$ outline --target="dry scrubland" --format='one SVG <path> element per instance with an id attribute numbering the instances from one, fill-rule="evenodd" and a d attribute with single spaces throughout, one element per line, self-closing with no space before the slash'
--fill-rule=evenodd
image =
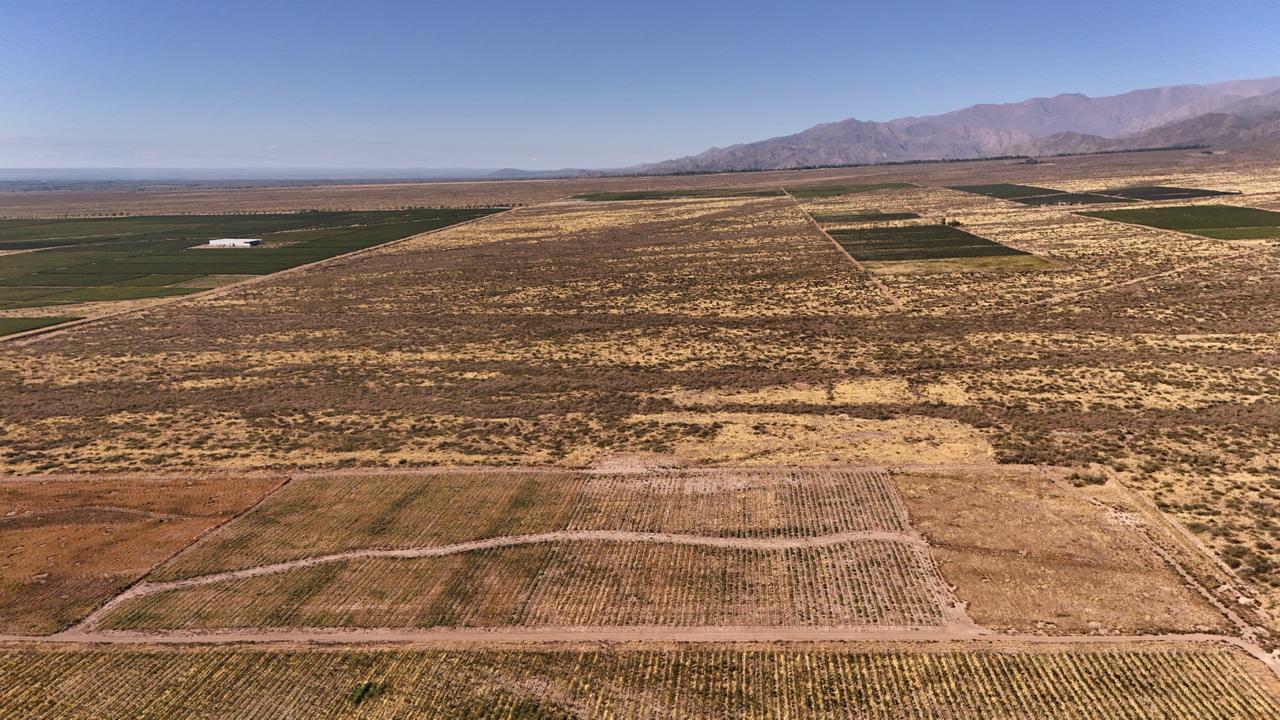
<path id="1" fill-rule="evenodd" d="M 527 207 L 229 292 L 0 344 L 0 460 L 10 474 L 190 471 L 198 491 L 163 506 L 197 523 L 114 513 L 108 543 L 92 505 L 155 509 L 85 491 L 11 503 L 3 593 L 30 594 L 5 629 L 32 633 L 62 628 L 159 563 L 159 567 L 78 630 L 204 638 L 222 628 L 389 628 L 744 625 L 1006 633 L 986 646 L 693 648 L 581 650 L 129 649 L 7 645 L 4 697 L 28 716 L 223 711 L 247 716 L 305 704 L 314 714 L 552 716 L 1185 717 L 1276 717 L 1276 685 L 1259 663 L 1211 643 L 1020 646 L 1012 634 L 1045 636 L 1215 633 L 1274 647 L 1280 627 L 1280 241 L 1218 240 L 1080 216 L 1081 207 L 1025 205 L 945 187 L 1007 181 L 1070 191 L 1157 184 L 1242 193 L 1131 206 L 1227 204 L 1280 210 L 1280 158 L 1179 152 L 1068 158 L 1041 165 L 995 162 L 680 178 L 136 192 L 0 193 L 0 214 L 530 203 Z M 812 218 L 875 212 L 922 217 L 865 221 L 881 227 L 949 218 L 969 233 L 1030 254 L 1022 266 L 966 261 L 879 269 L 854 263 Z M 839 182 L 916 184 L 829 197 L 813 194 L 592 202 L 563 199 L 587 191 L 794 187 Z M 90 592 L 40 594 L 42 509 L 56 509 L 58 550 L 105 566 L 74 571 L 117 578 Z M 246 514 L 191 543 L 196 535 L 255 503 L 275 482 L 253 474 L 308 469 Z M 414 473 L 430 465 L 539 466 L 541 472 Z M 902 465 L 893 474 L 834 472 L 831 468 Z M 270 703 L 245 687 L 280 687 Z M 190 507 L 216 494 L 218 508 Z"/>
<path id="2" fill-rule="evenodd" d="M 859 718 L 909 720 L 1058 718 L 1264 720 L 1280 714 L 1275 677 L 1260 673 L 1241 654 L 1225 650 L 1140 645 L 1130 649 L 1099 647 L 1043 648 L 1003 652 L 981 647 L 933 650 L 921 647 L 694 647 L 459 651 L 399 649 L 93 649 L 72 651 L 34 648 L 0 649 L 0 675 L 14 679 L 0 693 L 10 718 L 82 718 L 156 716 L 306 717 L 625 718 Z"/>

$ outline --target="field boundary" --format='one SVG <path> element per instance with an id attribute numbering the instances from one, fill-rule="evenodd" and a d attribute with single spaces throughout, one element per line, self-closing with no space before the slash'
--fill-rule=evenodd
<path id="1" fill-rule="evenodd" d="M 1226 240 L 1211 238 L 1182 231 L 1162 228 L 1123 221 L 1082 215 L 1077 211 L 1073 211 L 1069 214 L 1089 220 L 1120 225 L 1142 230 L 1169 233 L 1202 242 L 1221 243 L 1230 247 L 1245 247 L 1239 252 L 1226 254 L 1146 275 L 1084 289 L 1062 293 L 1026 303 L 1023 307 L 1036 307 L 1054 305 L 1097 292 L 1104 292 L 1178 274 L 1185 271 L 1209 266 L 1218 262 L 1240 259 L 1275 249 L 1275 245 L 1266 244 L 1254 245 L 1259 241 Z"/>
<path id="2" fill-rule="evenodd" d="M 349 252 L 267 274 L 248 278 L 229 284 L 199 292 L 173 296 L 141 307 L 134 307 L 12 334 L 0 336 L 0 343 L 30 340 L 38 336 L 48 336 L 77 327 L 159 308 L 185 300 L 203 300 L 221 296 L 239 289 L 289 275 L 304 272 L 332 262 L 356 257 L 450 229 L 461 227 L 490 218 L 505 215 L 530 206 L 510 207 L 510 208 L 469 220 Z"/>
<path id="3" fill-rule="evenodd" d="M 456 474 L 488 474 L 492 473 L 618 475 L 670 474 L 711 475 L 800 471 L 807 472 L 872 472 L 876 471 L 914 473 L 991 472 L 1033 475 L 1044 473 L 1065 476 L 1078 468 L 1019 463 L 1000 464 L 996 463 L 867 463 L 854 464 L 798 466 L 793 465 L 723 466 L 668 466 L 621 471 L 575 466 L 465 465 L 438 465 L 409 467 L 383 466 L 279 469 L 265 468 L 238 473 L 237 477 L 274 477 L 287 476 L 291 481 L 330 477 L 357 477 L 377 475 L 390 475 L 411 477 Z M 215 468 L 207 471 L 153 471 L 61 473 L 0 475 L 0 483 L 11 482 L 87 481 L 95 479 L 142 480 L 166 480 L 190 478 L 194 476 L 227 477 L 233 471 Z"/>
<path id="4" fill-rule="evenodd" d="M 593 644 L 768 643 L 892 643 L 965 644 L 998 649 L 1002 646 L 1069 645 L 1096 646 L 1129 645 L 1202 645 L 1235 647 L 1255 658 L 1280 679 L 1280 660 L 1254 644 L 1237 637 L 1207 633 L 1134 635 L 1046 635 L 993 633 L 981 634 L 961 629 L 899 627 L 868 629 L 840 626 L 568 626 L 452 628 L 269 629 L 149 632 L 127 631 L 64 632 L 48 636 L 0 635 L 0 647 L 11 645 L 289 645 L 303 644 L 424 646 L 455 645 L 489 648 L 505 644 L 534 645 Z"/>
<path id="5" fill-rule="evenodd" d="M 829 241 L 861 272 L 866 275 L 871 283 L 889 302 L 889 306 L 895 310 L 905 310 L 906 308 L 883 281 L 858 260 L 833 238 L 800 203 L 791 193 L 784 188 L 780 188 L 782 192 L 816 229 Z"/>

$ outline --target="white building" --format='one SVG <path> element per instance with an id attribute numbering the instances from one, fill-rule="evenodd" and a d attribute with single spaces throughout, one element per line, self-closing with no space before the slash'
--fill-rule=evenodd
<path id="1" fill-rule="evenodd" d="M 209 246 L 214 247 L 222 247 L 237 248 L 252 247 L 258 245 L 262 242 L 261 239 L 241 238 L 225 238 L 221 239 L 215 239 L 208 242 Z"/>

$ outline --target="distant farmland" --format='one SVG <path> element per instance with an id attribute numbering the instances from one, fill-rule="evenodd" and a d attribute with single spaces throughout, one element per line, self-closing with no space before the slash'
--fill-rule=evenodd
<path id="1" fill-rule="evenodd" d="M 1260 239 L 1280 237 L 1280 212 L 1225 205 L 1197 205 L 1193 206 L 1149 208 L 1081 213 L 1086 216 L 1170 230 L 1174 230 L 1216 239 Z"/>
<path id="2" fill-rule="evenodd" d="M 0 311 L 28 308 L 69 306 L 82 303 L 146 299 L 190 294 L 248 276 L 268 274 L 469 220 L 494 212 L 489 209 L 416 210 L 365 212 L 313 212 L 259 215 L 162 216 L 56 220 L 0 220 L 0 251 L 12 251 L 0 256 Z M 216 249 L 198 246 L 219 237 L 252 237 L 264 240 L 258 248 Z M 55 323 L 53 316 L 0 324 L 0 332 L 14 332 Z"/>

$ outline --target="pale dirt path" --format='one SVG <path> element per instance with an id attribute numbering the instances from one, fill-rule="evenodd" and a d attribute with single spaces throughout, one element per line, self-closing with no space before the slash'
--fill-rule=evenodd
<path id="1" fill-rule="evenodd" d="M 18 341 L 22 344 L 34 338 L 57 334 L 72 328 L 157 308 L 182 301 L 203 300 L 221 296 L 239 289 L 289 275 L 300 273 L 332 263 L 353 258 L 447 230 L 464 226 L 537 206 L 520 206 L 388 242 L 286 269 L 270 274 L 256 276 L 208 290 L 161 299 L 141 307 L 132 307 L 41 328 L 0 336 L 0 343 Z"/>
<path id="2" fill-rule="evenodd" d="M 1280 658 L 1239 637 L 1201 633 L 1137 635 L 1034 635 L 1004 634 L 959 628 L 922 627 L 868 628 L 831 626 L 550 626 L 544 627 L 324 629 L 255 629 L 153 632 L 68 630 L 51 636 L 0 635 L 0 645 L 197 645 L 300 644 L 457 646 L 490 647 L 512 644 L 523 645 L 685 643 L 787 643 L 798 642 L 869 643 L 975 643 L 994 649 L 1015 649 L 1035 645 L 1133 645 L 1168 644 L 1233 646 L 1251 655 L 1280 679 Z"/>
<path id="3" fill-rule="evenodd" d="M 557 542 L 633 542 L 741 549 L 778 550 L 824 547 L 839 544 L 867 541 L 897 542 L 913 546 L 927 554 L 929 547 L 922 537 L 908 533 L 877 531 L 850 532 L 803 538 L 745 538 L 602 530 L 566 530 L 524 535 L 503 536 L 454 544 L 393 549 L 371 548 L 314 556 L 276 563 L 164 582 L 140 581 L 114 597 L 85 617 L 71 631 L 93 631 L 100 620 L 121 604 L 130 600 L 163 592 L 275 574 L 337 562 L 366 559 L 410 559 L 440 557 L 488 549 Z"/>
<path id="4" fill-rule="evenodd" d="M 906 308 L 882 280 L 868 269 L 832 237 L 800 203 L 797 199 L 784 188 L 779 188 L 783 193 L 816 229 L 842 254 L 867 277 L 869 281 L 888 301 L 892 310 L 902 310 Z"/>
<path id="5" fill-rule="evenodd" d="M 181 471 L 168 470 L 94 473 L 0 474 L 0 482 L 84 481 L 94 479 L 129 480 L 166 480 L 190 478 L 194 476 L 232 479 L 245 476 L 290 478 L 300 480 L 316 478 L 359 477 L 386 475 L 413 477 L 464 474 L 516 473 L 523 474 L 653 474 L 730 475 L 746 473 L 785 472 L 795 471 L 832 473 L 847 472 L 992 472 L 1035 475 L 1046 471 L 1066 475 L 1076 468 L 1028 464 L 1000 464 L 993 461 L 981 463 L 949 463 L 935 464 L 873 463 L 846 465 L 766 465 L 726 467 L 720 466 L 676 466 L 641 469 L 622 473 L 581 466 L 451 465 L 412 467 L 375 466 L 331 468 L 316 467 L 294 468 L 225 469 Z"/>

